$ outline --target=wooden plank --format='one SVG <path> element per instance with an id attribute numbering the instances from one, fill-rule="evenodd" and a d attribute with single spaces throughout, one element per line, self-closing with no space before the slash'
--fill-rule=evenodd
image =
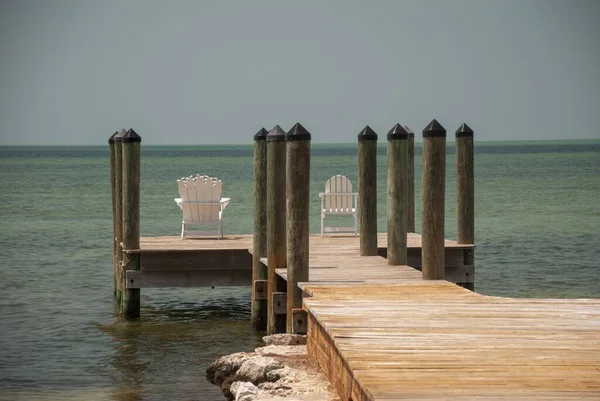
<path id="1" fill-rule="evenodd" d="M 144 271 L 126 270 L 127 288 L 151 288 L 174 287 L 206 287 L 229 286 L 250 286 L 252 282 L 251 278 L 251 269 L 243 270 L 238 270 L 219 269 L 217 270 L 180 270 L 158 271 Z"/>
<path id="2" fill-rule="evenodd" d="M 179 270 L 212 270 L 221 269 L 234 270 L 239 269 L 244 270 L 252 268 L 252 257 L 246 249 L 233 249 L 229 250 L 219 249 L 211 249 L 209 250 L 182 250 L 174 252 L 166 250 L 158 251 L 144 251 L 141 255 L 141 270 L 148 271 Z"/>
<path id="3" fill-rule="evenodd" d="M 303 301 L 309 313 L 309 321 L 322 331 L 314 340 L 320 342 L 308 349 L 336 359 L 324 370 L 327 375 L 338 374 L 345 365 L 352 371 L 352 400 L 433 399 L 509 398 L 514 399 L 594 399 L 600 392 L 600 301 L 587 299 L 516 299 L 482 296 L 442 281 L 411 281 L 390 285 L 372 283 L 331 285 L 308 283 L 303 288 L 313 296 Z M 332 382 L 341 393 L 349 391 L 344 383 L 332 377 Z"/>

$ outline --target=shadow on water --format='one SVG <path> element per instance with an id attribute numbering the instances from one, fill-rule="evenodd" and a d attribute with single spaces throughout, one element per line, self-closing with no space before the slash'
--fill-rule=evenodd
<path id="1" fill-rule="evenodd" d="M 106 361 L 97 366 L 103 372 L 95 372 L 108 378 L 112 384 L 111 398 L 117 401 L 133 401 L 169 399 L 190 400 L 223 400 L 220 389 L 208 383 L 205 378 L 205 370 L 218 356 L 239 351 L 250 351 L 260 345 L 262 335 L 251 330 L 249 319 L 250 310 L 248 301 L 239 297 L 220 297 L 198 301 L 162 301 L 142 306 L 142 318 L 137 321 L 129 321 L 116 317 L 111 325 L 96 324 L 97 328 L 111 339 L 113 351 Z"/>

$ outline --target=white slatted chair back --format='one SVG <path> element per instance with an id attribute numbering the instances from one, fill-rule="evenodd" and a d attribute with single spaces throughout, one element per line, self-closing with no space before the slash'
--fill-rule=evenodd
<path id="1" fill-rule="evenodd" d="M 325 192 L 318 194 L 321 198 L 321 235 L 325 232 L 352 232 L 357 233 L 357 200 L 358 194 L 353 192 L 352 183 L 348 178 L 342 175 L 335 175 L 325 182 Z M 325 226 L 324 222 L 326 215 L 351 215 L 354 219 L 354 227 L 339 227 Z"/>
<path id="2" fill-rule="evenodd" d="M 332 194 L 325 196 L 325 209 L 327 213 L 351 213 L 353 206 L 352 184 L 348 178 L 342 175 L 336 175 L 327 180 L 325 187 L 325 194 Z"/>
<path id="3" fill-rule="evenodd" d="M 223 211 L 229 203 L 230 198 L 221 198 L 223 188 L 222 183 L 218 178 L 198 174 L 194 176 L 183 177 L 177 181 L 178 191 L 180 198 L 175 199 L 183 214 L 182 223 L 182 230 L 181 237 L 184 238 L 186 231 L 186 225 L 218 222 L 217 233 L 218 237 L 222 237 L 222 227 Z M 196 232 L 197 235 L 203 235 L 209 233 L 201 232 Z"/>

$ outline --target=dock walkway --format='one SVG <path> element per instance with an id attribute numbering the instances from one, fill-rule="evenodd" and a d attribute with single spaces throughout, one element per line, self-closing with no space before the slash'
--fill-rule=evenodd
<path id="1" fill-rule="evenodd" d="M 307 293 L 302 306 L 308 313 L 308 349 L 344 400 L 402 400 L 542 399 L 563 400 L 600 399 L 600 299 L 514 299 L 480 295 L 443 280 L 425 281 L 421 279 L 421 273 L 407 266 L 387 266 L 385 259 L 378 257 L 360 257 L 358 245 L 316 245 L 310 244 L 310 282 L 298 284 Z"/>
<path id="2" fill-rule="evenodd" d="M 306 295 L 302 304 L 308 315 L 308 352 L 318 362 L 333 385 L 344 400 L 396 400 L 539 399 L 562 400 L 600 399 L 600 299 L 514 299 L 480 295 L 444 280 L 424 281 L 419 270 L 406 266 L 388 266 L 385 258 L 378 256 L 359 257 L 359 238 L 351 236 L 310 236 L 310 281 L 299 285 Z M 128 273 L 127 277 L 136 280 L 127 287 L 223 285 L 251 285 L 251 236 L 231 236 L 224 240 L 181 240 L 175 237 L 142 238 L 140 249 L 125 251 L 141 253 L 141 271 Z M 462 252 L 473 247 L 446 240 L 445 254 L 450 273 L 473 281 L 472 266 L 462 266 Z M 408 234 L 409 264 L 420 262 L 420 235 Z M 380 233 L 378 240 L 380 254 L 385 254 L 386 236 Z M 286 279 L 286 269 L 278 269 L 276 274 Z"/>

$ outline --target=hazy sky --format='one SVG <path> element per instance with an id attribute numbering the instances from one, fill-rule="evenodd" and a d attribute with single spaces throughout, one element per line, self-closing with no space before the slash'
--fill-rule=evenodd
<path id="1" fill-rule="evenodd" d="M 113 130 L 132 127 L 142 136 L 144 144 L 207 144 L 252 143 L 252 135 L 263 126 L 269 129 L 277 123 L 287 130 L 298 120 L 312 133 L 314 142 L 355 142 L 357 133 L 368 123 L 385 142 L 385 133 L 397 122 L 411 127 L 420 141 L 422 128 L 435 116 L 452 134 L 464 120 L 472 127 L 478 140 L 600 138 L 600 0 L 433 1 L 326 1 L 261 1 L 195 1 L 0 0 L 0 144 L 104 144 Z"/>

